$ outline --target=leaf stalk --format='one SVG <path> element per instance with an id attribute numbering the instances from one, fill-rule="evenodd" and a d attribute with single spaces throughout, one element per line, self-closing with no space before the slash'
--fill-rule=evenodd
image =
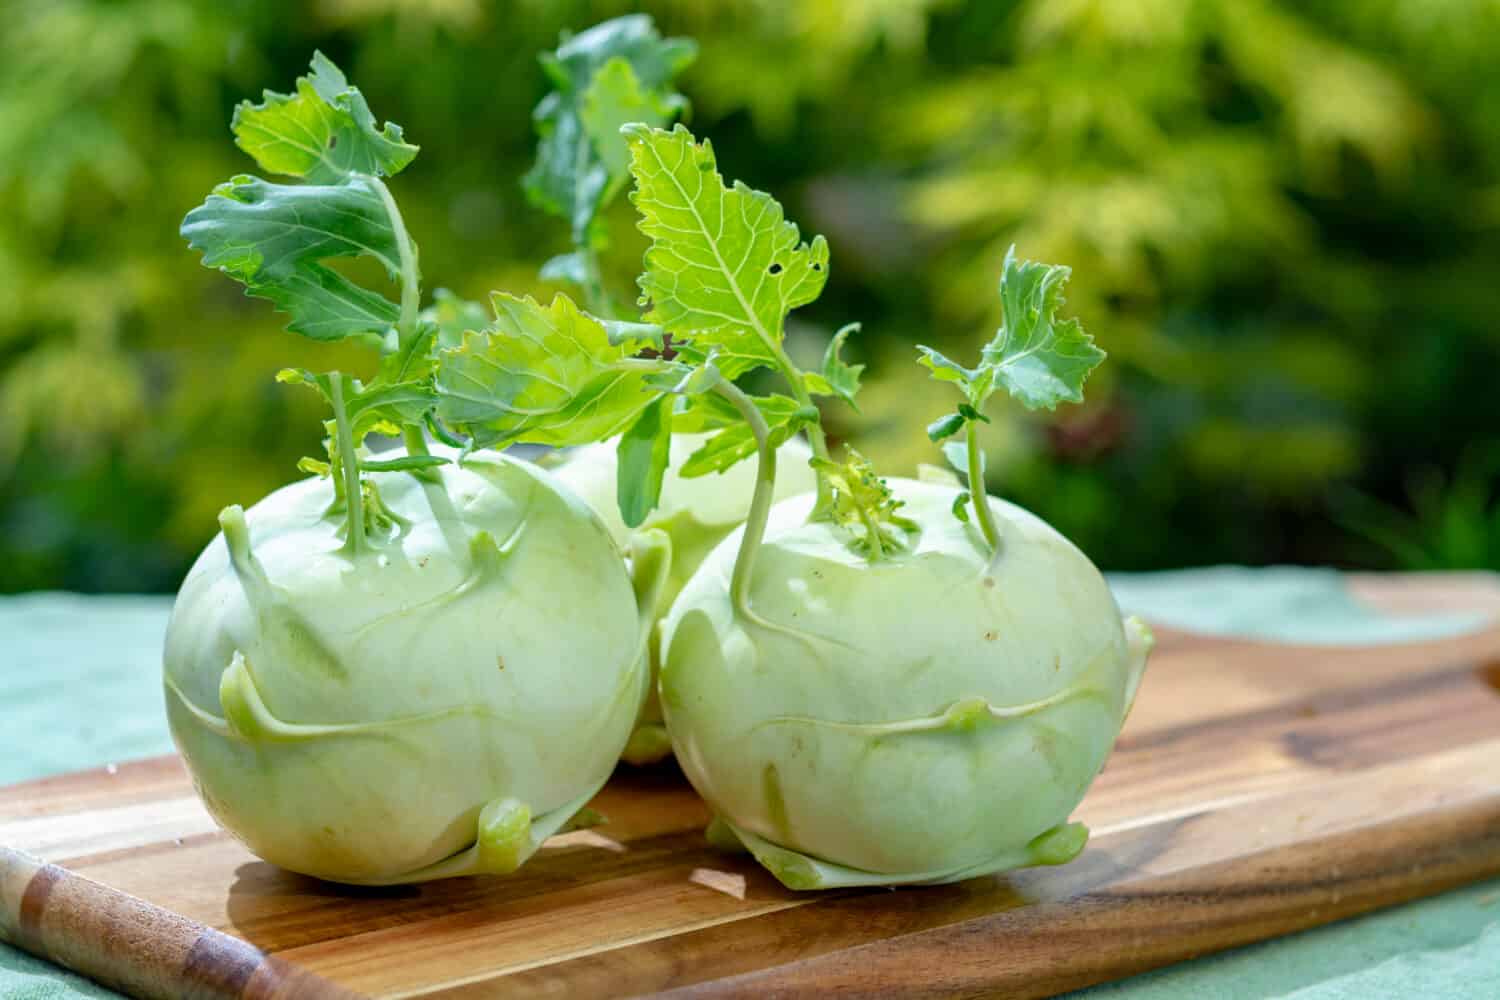
<path id="1" fill-rule="evenodd" d="M 364 515 L 354 438 L 344 402 L 343 389 L 343 375 L 334 371 L 329 379 L 329 400 L 333 411 L 337 437 L 337 463 L 344 486 L 347 523 L 346 551 L 351 555 L 358 555 L 366 546 Z"/>
<path id="2" fill-rule="evenodd" d="M 758 457 L 756 481 L 732 573 L 730 592 L 732 603 L 737 613 L 746 617 L 755 618 L 749 606 L 749 591 L 752 580 L 755 558 L 763 541 L 774 494 L 774 483 L 776 468 L 776 451 L 771 445 L 769 428 L 759 409 L 748 395 L 730 382 L 722 381 L 713 390 L 734 406 L 749 426 L 756 441 Z"/>
<path id="3" fill-rule="evenodd" d="M 965 422 L 965 428 L 970 498 L 978 525 L 992 553 L 999 550 L 999 536 L 989 504 L 983 469 L 982 454 L 979 445 L 977 423 L 971 419 Z"/>

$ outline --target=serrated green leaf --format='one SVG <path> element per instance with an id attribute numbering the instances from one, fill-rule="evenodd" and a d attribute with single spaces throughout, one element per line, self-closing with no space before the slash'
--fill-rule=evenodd
<path id="1" fill-rule="evenodd" d="M 963 428 L 967 418 L 963 414 L 955 412 L 946 414 L 929 424 L 926 430 L 930 440 L 938 442 L 955 434 Z"/>
<path id="2" fill-rule="evenodd" d="M 858 414 L 859 410 L 855 397 L 860 387 L 860 378 L 865 368 L 864 364 L 850 365 L 841 360 L 841 352 L 849 335 L 860 330 L 860 323 L 850 323 L 838 330 L 828 344 L 822 362 L 821 375 L 828 388 L 824 395 L 835 395 L 847 402 Z"/>
<path id="3" fill-rule="evenodd" d="M 664 476 L 669 462 L 672 433 L 671 409 L 673 400 L 664 395 L 655 403 L 646 407 L 637 419 L 621 437 L 617 450 L 617 501 L 624 523 L 631 528 L 639 527 L 659 502 Z"/>
<path id="4" fill-rule="evenodd" d="M 415 156 L 419 148 L 404 141 L 401 128 L 390 122 L 380 129 L 361 92 L 349 84 L 341 70 L 319 52 L 313 56 L 311 75 L 297 79 L 296 94 L 286 95 L 265 91 L 260 105 L 245 101 L 235 109 L 232 125 L 237 144 L 267 172 L 300 177 L 317 184 L 337 181 L 356 173 L 392 176 L 404 168 Z"/>
<path id="5" fill-rule="evenodd" d="M 817 299 L 828 277 L 828 246 L 821 236 L 804 244 L 796 225 L 786 220 L 779 202 L 738 182 L 729 188 L 718 172 L 710 143 L 698 144 L 681 124 L 671 132 L 632 124 L 625 129 L 632 153 L 631 170 L 637 183 L 631 198 L 640 214 L 639 228 L 651 241 L 640 282 L 643 304 L 650 303 L 647 319 L 690 341 L 700 351 L 719 346 L 726 374 L 775 363 L 780 354 L 785 320 L 790 310 Z"/>
<path id="6" fill-rule="evenodd" d="M 1060 402 L 1082 402 L 1082 385 L 1091 371 L 1104 359 L 1105 353 L 1095 345 L 1076 320 L 1059 320 L 1055 314 L 1063 302 L 1062 289 L 1071 272 L 1067 267 L 1017 260 L 1013 246 L 1006 256 L 1000 287 L 1003 322 L 994 339 L 982 349 L 982 366 L 994 372 L 996 380 L 1028 409 L 1053 409 Z"/>
<path id="7" fill-rule="evenodd" d="M 665 124 L 686 108 L 686 100 L 670 88 L 672 79 L 694 60 L 697 46 L 688 39 L 661 39 L 648 15 L 629 15 L 602 23 L 576 36 L 565 37 L 556 52 L 543 54 L 541 61 L 557 89 L 545 96 L 532 113 L 539 137 L 536 163 L 522 182 L 532 204 L 570 221 L 575 245 L 584 246 L 597 242 L 590 234 L 596 217 L 624 183 L 628 156 L 618 128 L 628 121 L 644 121 L 656 125 Z"/>
<path id="8" fill-rule="evenodd" d="M 469 435 L 477 446 L 488 447 L 519 441 L 562 446 L 589 443 L 622 432 L 659 394 L 643 382 L 651 368 L 632 364 L 628 347 L 612 345 L 602 323 L 581 311 L 566 295 L 558 294 L 547 307 L 533 299 L 498 293 L 491 297 L 497 318 L 485 332 L 465 334 L 462 346 L 439 353 L 435 383 L 438 399 L 437 414 L 445 424 Z"/>
<path id="9" fill-rule="evenodd" d="M 244 283 L 248 294 L 269 299 L 292 317 L 288 328 L 318 340 L 334 340 L 360 333 L 381 333 L 395 321 L 400 311 L 393 302 L 357 286 L 318 262 L 329 258 L 372 256 L 394 275 L 399 255 L 393 230 L 381 198 L 364 179 L 354 178 L 331 185 L 281 185 L 242 175 L 218 187 L 202 205 L 186 214 L 180 232 L 203 256 L 203 265 L 218 269 Z"/>
<path id="10" fill-rule="evenodd" d="M 684 478 L 694 478 L 712 473 L 722 472 L 756 453 L 757 445 L 752 429 L 735 410 L 733 419 L 722 424 L 723 428 L 706 442 L 684 462 L 679 474 Z M 752 399 L 767 423 L 771 448 L 778 448 L 803 428 L 818 420 L 816 410 L 801 405 L 789 397 L 775 394 Z M 706 396 L 703 403 L 710 411 L 721 406 L 733 410 L 732 406 L 716 396 Z"/>

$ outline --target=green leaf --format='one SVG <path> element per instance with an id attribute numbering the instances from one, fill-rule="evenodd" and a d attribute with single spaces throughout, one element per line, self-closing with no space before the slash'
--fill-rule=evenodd
<path id="1" fill-rule="evenodd" d="M 841 360 L 840 354 L 849 335 L 860 330 L 860 323 L 849 323 L 836 332 L 826 348 L 822 363 L 821 376 L 828 388 L 822 395 L 836 395 L 850 405 L 856 413 L 860 412 L 855 397 L 860 387 L 860 377 L 865 368 L 864 364 L 848 365 Z"/>
<path id="2" fill-rule="evenodd" d="M 267 172 L 303 178 L 316 184 L 338 181 L 357 173 L 390 176 L 402 170 L 415 156 L 419 148 L 404 141 L 401 128 L 390 122 L 380 129 L 363 96 L 331 61 L 318 52 L 313 55 L 311 76 L 298 78 L 295 95 L 284 95 L 266 91 L 259 106 L 246 100 L 235 109 L 232 125 L 237 144 Z"/>
<path id="3" fill-rule="evenodd" d="M 317 340 L 335 340 L 361 333 L 381 333 L 397 319 L 399 308 L 379 294 L 366 291 L 318 262 L 333 257 L 373 256 L 394 276 L 399 256 L 391 223 L 381 198 L 365 179 L 355 178 L 329 185 L 281 185 L 242 175 L 215 189 L 204 204 L 186 214 L 180 232 L 203 256 L 203 265 L 216 268 L 244 283 L 248 294 L 269 299 L 291 316 L 290 329 Z"/>
<path id="4" fill-rule="evenodd" d="M 588 266 L 582 253 L 577 251 L 550 257 L 539 270 L 539 277 L 545 281 L 567 282 L 577 286 L 585 286 L 590 280 Z"/>
<path id="5" fill-rule="evenodd" d="M 964 387 L 971 400 L 975 398 L 975 393 L 969 389 L 984 377 L 984 373 L 977 369 L 969 369 L 953 361 L 934 349 L 918 344 L 917 349 L 920 355 L 919 362 L 930 370 L 934 379 L 954 383 Z"/>
<path id="6" fill-rule="evenodd" d="M 346 394 L 346 408 L 357 438 L 374 429 L 375 424 L 383 422 L 399 425 L 419 425 L 423 423 L 428 412 L 436 405 L 437 397 L 431 382 L 423 380 L 389 384 L 357 385 L 353 396 Z"/>
<path id="7" fill-rule="evenodd" d="M 621 437 L 618 447 L 617 500 L 623 520 L 631 528 L 639 527 L 658 504 L 665 472 L 669 462 L 672 431 L 671 408 L 674 400 L 663 395 L 658 401 L 641 412 L 639 417 Z"/>
<path id="8" fill-rule="evenodd" d="M 466 300 L 445 288 L 439 288 L 433 294 L 434 304 L 421 312 L 422 322 L 433 324 L 437 327 L 435 346 L 441 349 L 461 346 L 465 332 L 483 330 L 491 323 L 490 313 L 482 303 Z"/>
<path id="9" fill-rule="evenodd" d="M 711 361 L 695 366 L 675 361 L 661 363 L 665 366 L 658 372 L 648 375 L 644 381 L 650 387 L 684 397 L 700 397 L 706 399 L 719 399 L 715 396 L 704 396 L 724 380 L 722 374 Z"/>
<path id="10" fill-rule="evenodd" d="M 304 264 L 300 272 L 272 282 L 246 282 L 246 295 L 270 300 L 277 310 L 291 316 L 286 329 L 314 340 L 331 341 L 368 334 L 381 336 L 396 323 L 399 317 L 399 307 L 378 293 L 362 288 L 321 264 Z"/>
<path id="11" fill-rule="evenodd" d="M 421 380 L 431 375 L 435 367 L 433 350 L 440 328 L 430 320 L 420 319 L 417 331 L 403 347 L 382 356 L 377 375 L 372 384 L 382 385 Z"/>
<path id="12" fill-rule="evenodd" d="M 658 325 L 607 319 L 601 321 L 605 329 L 610 343 L 617 346 L 626 346 L 633 352 L 648 348 L 660 351 L 665 348 L 665 333 Z"/>
<path id="13" fill-rule="evenodd" d="M 656 126 L 671 122 L 687 105 L 681 95 L 657 93 L 643 89 L 629 61 L 619 56 L 609 59 L 594 77 L 583 94 L 580 111 L 585 136 L 604 169 L 608 179 L 601 196 L 601 202 L 608 203 L 628 177 L 630 153 L 620 128 L 634 121 Z"/>
<path id="14" fill-rule="evenodd" d="M 435 385 L 438 399 L 437 414 L 444 423 L 469 435 L 480 448 L 521 441 L 561 446 L 589 443 L 622 432 L 660 394 L 645 385 L 650 363 L 634 363 L 628 346 L 611 344 L 602 322 L 580 311 L 568 296 L 559 293 L 547 307 L 531 299 L 496 293 L 492 298 L 497 319 L 484 333 L 466 333 L 462 346 L 439 353 Z"/>
<path id="15" fill-rule="evenodd" d="M 960 403 L 957 409 L 957 413 L 968 421 L 975 422 L 992 423 L 989 418 L 969 404 L 964 403 Z"/>
<path id="16" fill-rule="evenodd" d="M 522 182 L 529 199 L 541 209 L 570 221 L 575 246 L 592 245 L 591 230 L 599 210 L 613 198 L 626 178 L 627 151 L 619 126 L 636 120 L 662 126 L 686 109 L 686 100 L 671 88 L 672 80 L 696 58 L 696 45 L 688 39 L 661 38 L 648 15 L 632 15 L 608 20 L 576 36 L 565 37 L 556 52 L 543 54 L 541 61 L 556 88 L 537 105 L 533 115 L 539 138 L 536 163 Z M 550 277 L 571 277 L 576 270 L 554 270 Z"/>
<path id="17" fill-rule="evenodd" d="M 970 519 L 968 506 L 972 498 L 971 494 L 967 491 L 961 491 L 956 495 L 951 508 L 953 514 L 961 523 L 968 523 Z"/>
<path id="18" fill-rule="evenodd" d="M 1105 356 L 1075 320 L 1060 320 L 1055 315 L 1063 301 L 1062 288 L 1070 274 L 1070 268 L 1017 260 L 1013 246 L 1006 256 L 1000 287 L 1003 323 L 993 340 L 982 349 L 982 367 L 993 372 L 997 381 L 1028 409 L 1054 409 L 1058 402 L 1081 402 L 1083 381 Z"/>
<path id="19" fill-rule="evenodd" d="M 614 18 L 600 23 L 576 35 L 564 36 L 556 52 L 544 54 L 540 59 L 549 76 L 560 89 L 570 85 L 578 89 L 612 58 L 622 57 L 628 60 L 643 86 L 652 89 L 664 88 L 696 59 L 698 49 L 695 42 L 686 38 L 661 38 L 648 14 L 634 14 Z"/>
<path id="20" fill-rule="evenodd" d="M 966 479 L 968 475 L 968 451 L 965 443 L 956 441 L 948 441 L 943 444 L 941 448 L 945 458 L 953 469 Z M 979 455 L 981 475 L 985 474 L 987 467 L 986 454 L 981 450 Z"/>
<path id="21" fill-rule="evenodd" d="M 785 319 L 790 310 L 817 299 L 828 277 L 828 246 L 821 236 L 804 244 L 796 225 L 786 220 L 781 206 L 769 195 L 738 183 L 729 188 L 718 173 L 710 143 L 698 144 L 680 124 L 672 132 L 632 124 L 625 129 L 632 153 L 631 169 L 637 184 L 631 197 L 640 215 L 639 228 L 651 241 L 640 282 L 647 319 L 690 341 L 700 351 L 719 346 L 727 377 L 760 365 L 773 365 L 781 355 Z"/>
<path id="22" fill-rule="evenodd" d="M 757 444 L 751 428 L 735 410 L 732 419 L 725 421 L 722 429 L 705 443 L 684 462 L 679 474 L 685 479 L 724 471 L 757 452 Z M 774 394 L 766 397 L 751 397 L 768 425 L 771 448 L 778 448 L 799 431 L 818 419 L 816 410 L 801 405 L 789 397 Z M 721 406 L 733 410 L 732 406 L 717 396 L 705 396 L 704 405 L 711 410 Z"/>
<path id="23" fill-rule="evenodd" d="M 955 412 L 947 414 L 928 425 L 927 434 L 930 440 L 937 442 L 949 437 L 962 430 L 966 422 L 966 418 L 963 414 Z"/>

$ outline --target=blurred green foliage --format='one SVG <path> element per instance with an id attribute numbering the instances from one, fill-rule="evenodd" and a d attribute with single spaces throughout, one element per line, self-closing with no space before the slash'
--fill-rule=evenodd
<path id="1" fill-rule="evenodd" d="M 996 411 L 988 465 L 992 488 L 1044 514 L 1107 568 L 1149 568 L 1221 561 L 1500 567 L 1500 502 L 1494 494 L 1500 318 L 1500 0 L 1043 0 L 961 3 L 956 0 L 663 0 L 645 5 L 665 32 L 697 37 L 702 54 L 682 79 L 698 134 L 712 137 L 726 172 L 777 194 L 808 232 L 825 232 L 834 248 L 829 290 L 793 334 L 792 349 L 811 361 L 843 321 L 864 321 L 849 353 L 869 364 L 861 417 L 830 410 L 833 427 L 893 475 L 941 458 L 921 429 L 952 402 L 914 361 L 918 340 L 965 354 L 993 331 L 999 263 L 1012 241 L 1024 256 L 1073 265 L 1069 309 L 1111 354 L 1083 404 L 1051 417 Z M 218 182 L 251 166 L 227 136 L 231 106 L 265 88 L 287 91 L 315 47 L 326 51 L 423 152 L 394 185 L 421 252 L 425 284 L 478 298 L 491 288 L 544 293 L 537 266 L 569 245 L 566 227 L 528 206 L 518 183 L 534 157 L 531 109 L 549 85 L 535 60 L 559 35 L 638 5 L 576 0 L 320 0 L 314 3 L 163 0 L 0 0 L 0 515 L 0 589 L 171 590 L 229 502 L 249 502 L 296 475 L 297 456 L 318 453 L 318 401 L 273 383 L 283 365 L 369 367 L 357 347 L 318 345 L 284 332 L 272 309 L 200 264 L 177 236 L 178 220 Z M 623 198 L 612 207 L 605 279 L 627 294 L 643 248 Z"/>

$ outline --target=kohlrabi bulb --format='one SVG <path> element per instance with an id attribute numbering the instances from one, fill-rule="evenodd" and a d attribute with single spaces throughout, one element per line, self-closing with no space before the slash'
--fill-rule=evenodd
<path id="1" fill-rule="evenodd" d="M 682 591 L 663 624 L 660 696 L 679 763 L 718 817 L 713 832 L 739 840 L 788 887 L 944 882 L 1027 865 L 1065 862 L 1081 850 L 1087 831 L 1066 821 L 1105 761 L 1129 710 L 1152 638 L 1139 620 L 1124 621 L 1101 574 L 1081 552 L 1042 520 L 1006 502 L 990 501 L 1001 535 L 993 557 L 977 528 L 954 517 L 955 487 L 891 479 L 901 515 L 916 523 L 905 548 L 872 561 L 852 546 L 849 530 L 824 521 L 808 523 L 809 499 L 778 504 L 754 565 L 746 609 L 736 610 L 729 587 L 739 534 L 723 541 Z"/>
<path id="2" fill-rule="evenodd" d="M 606 780 L 632 729 L 649 682 L 644 639 L 651 615 L 641 616 L 627 564 L 597 515 L 543 470 L 508 458 L 488 457 L 423 473 L 372 472 L 364 496 L 368 543 L 355 555 L 345 549 L 343 510 L 328 479 L 310 479 L 278 490 L 246 512 L 230 507 L 221 517 L 223 532 L 203 551 L 180 590 L 166 637 L 164 669 L 170 727 L 206 806 L 219 822 L 262 858 L 298 872 L 344 882 L 387 883 L 514 869 L 546 838 L 570 821 Z M 638 581 L 660 571 L 663 551 L 641 544 L 635 566 Z M 645 607 L 654 608 L 656 595 L 642 582 Z"/>
<path id="3" fill-rule="evenodd" d="M 686 479 L 679 474 L 684 461 L 710 438 L 710 434 L 676 434 L 672 439 L 671 461 L 663 479 L 660 505 L 650 513 L 641 528 L 663 530 L 671 540 L 671 564 L 657 616 L 663 616 L 681 589 L 712 550 L 743 521 L 756 480 L 756 462 L 741 462 L 722 472 Z M 596 510 L 621 548 L 628 548 L 633 531 L 624 524 L 617 500 L 617 439 L 584 446 L 570 451 L 552 472 Z M 816 490 L 816 477 L 809 464 L 812 452 L 802 439 L 793 437 L 777 450 L 776 501 Z M 644 764 L 662 759 L 672 752 L 653 685 L 639 725 L 623 756 L 629 763 Z M 652 642 L 653 666 L 657 661 L 656 642 Z"/>

